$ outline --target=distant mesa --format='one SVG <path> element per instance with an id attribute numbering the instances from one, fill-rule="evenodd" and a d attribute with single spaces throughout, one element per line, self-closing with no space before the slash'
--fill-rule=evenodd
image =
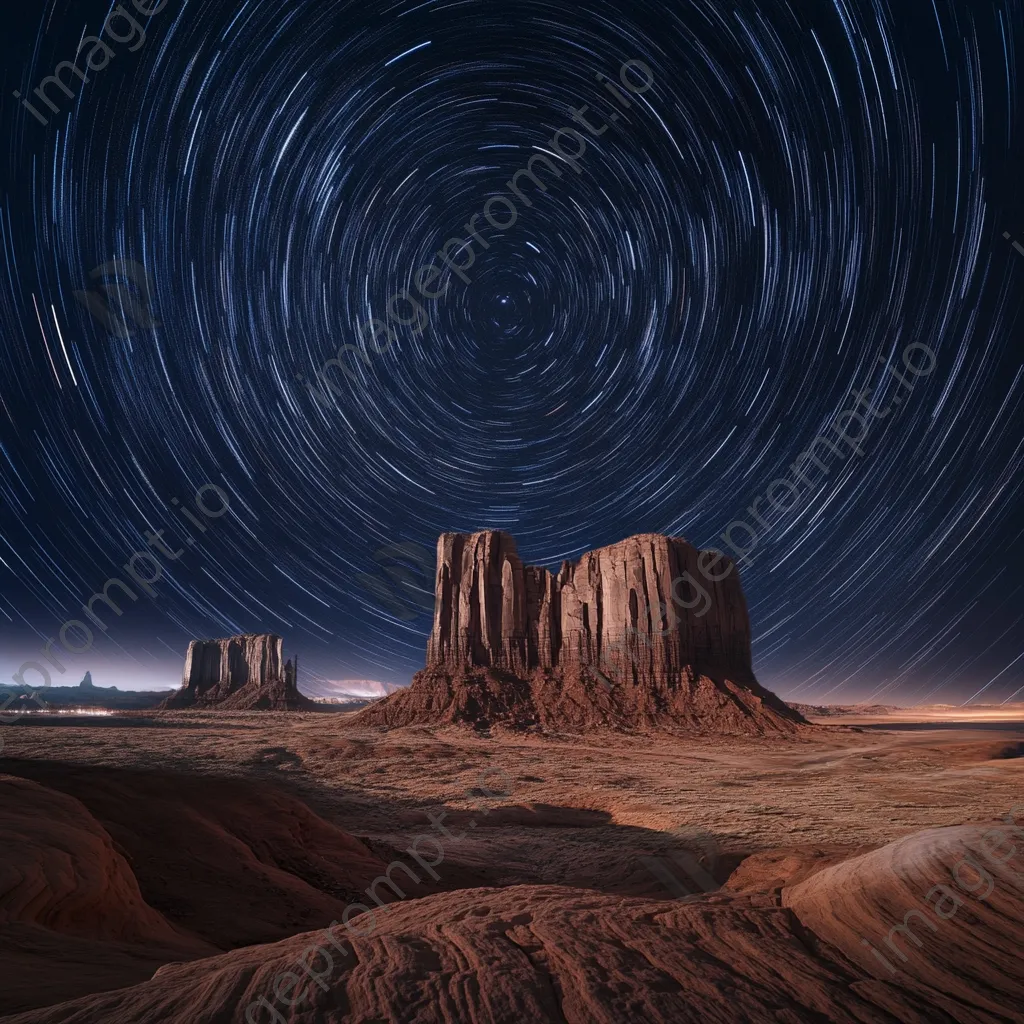
<path id="1" fill-rule="evenodd" d="M 215 708 L 221 710 L 316 710 L 318 705 L 299 692 L 297 685 L 298 659 L 282 664 L 283 639 L 275 634 L 244 634 L 221 639 L 191 641 L 187 650 L 182 687 L 159 705 L 164 709 Z"/>
<path id="2" fill-rule="evenodd" d="M 545 569 L 521 564 L 513 537 L 498 530 L 467 534 L 445 533 L 438 540 L 434 624 L 428 643 L 426 668 L 415 676 L 410 687 L 368 707 L 353 720 L 361 725 L 470 724 L 474 727 L 573 733 L 608 727 L 622 730 L 754 735 L 792 733 L 808 727 L 802 716 L 757 682 L 752 669 L 749 619 L 737 569 L 724 555 L 718 563 L 680 538 L 645 533 L 563 563 L 556 576 Z"/>
<path id="3" fill-rule="evenodd" d="M 790 706 L 806 717 L 880 716 L 888 715 L 906 710 L 897 705 L 874 704 L 832 705 L 818 705 L 790 702 Z"/>

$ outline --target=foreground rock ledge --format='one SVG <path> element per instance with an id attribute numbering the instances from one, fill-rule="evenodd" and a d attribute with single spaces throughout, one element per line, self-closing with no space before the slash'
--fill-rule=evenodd
<path id="1" fill-rule="evenodd" d="M 505 1024 L 523 1021 L 581 1024 L 703 1024 L 830 1022 L 842 1024 L 1003 1024 L 1019 1020 L 1023 993 L 1018 954 L 1024 935 L 1018 861 L 986 864 L 993 876 L 991 893 L 961 894 L 958 920 L 943 920 L 924 896 L 940 879 L 954 890 L 953 868 L 966 850 L 981 850 L 989 824 L 926 830 L 782 888 L 781 898 L 721 891 L 687 902 L 616 896 L 565 886 L 537 885 L 469 889 L 400 902 L 352 919 L 353 934 L 337 926 L 332 946 L 323 929 L 186 963 L 168 963 L 143 983 L 7 1018 L 11 1024 L 250 1024 L 390 1021 L 396 1024 Z M 913 908 L 909 934 L 895 930 Z M 298 981 L 279 989 L 287 971 Z M 296 1003 L 286 1007 L 276 990 Z"/>
<path id="2" fill-rule="evenodd" d="M 756 682 L 751 663 L 749 618 L 737 570 L 730 560 L 699 551 L 683 539 L 652 534 L 639 535 L 564 563 L 556 576 L 545 569 L 521 564 L 513 538 L 497 530 L 466 534 L 445 533 L 438 539 L 434 623 L 428 644 L 426 668 L 415 676 L 411 687 L 369 707 L 355 718 L 360 725 L 470 724 L 477 728 L 574 732 L 606 727 L 630 731 L 677 731 L 724 734 L 792 733 L 808 726 L 798 713 Z"/>

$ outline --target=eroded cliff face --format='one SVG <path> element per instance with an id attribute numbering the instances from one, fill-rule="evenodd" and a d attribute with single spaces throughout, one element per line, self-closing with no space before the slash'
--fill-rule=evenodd
<path id="1" fill-rule="evenodd" d="M 427 665 L 502 666 L 518 672 L 539 665 L 553 665 L 557 642 L 551 635 L 557 591 L 550 573 L 542 569 L 522 566 L 513 538 L 498 530 L 469 535 L 446 533 L 438 541 L 434 628 L 428 642 Z"/>
<path id="2" fill-rule="evenodd" d="M 297 666 L 290 661 L 282 665 L 283 643 L 282 637 L 272 634 L 246 634 L 220 639 L 191 641 L 186 656 L 182 688 L 164 702 L 165 709 L 215 705 L 232 710 L 259 709 L 290 709 L 314 705 L 297 690 Z"/>
<path id="3" fill-rule="evenodd" d="M 563 563 L 558 573 L 522 564 L 512 537 L 498 530 L 468 534 L 443 533 L 438 542 L 434 624 L 428 641 L 426 666 L 409 689 L 370 706 L 357 717 L 361 723 L 397 726 L 424 723 L 470 723 L 476 726 L 575 732 L 600 727 L 753 734 L 791 731 L 804 723 L 800 716 L 757 682 L 752 671 L 749 618 L 737 570 L 729 558 L 697 550 L 683 539 L 650 534 L 639 535 Z"/>
<path id="4" fill-rule="evenodd" d="M 639 535 L 587 554 L 576 562 L 564 562 L 557 576 L 542 568 L 522 565 L 513 538 L 500 531 L 442 535 L 438 543 L 434 625 L 428 645 L 427 666 L 504 668 L 519 674 L 537 668 L 605 665 L 640 678 L 663 680 L 687 668 L 740 675 L 751 671 L 749 619 L 737 571 L 730 560 L 697 550 L 683 539 L 650 534 Z"/>

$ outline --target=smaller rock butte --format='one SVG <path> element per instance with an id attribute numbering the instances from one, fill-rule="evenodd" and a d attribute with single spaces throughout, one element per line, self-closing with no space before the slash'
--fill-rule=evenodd
<path id="1" fill-rule="evenodd" d="M 300 693 L 297 687 L 297 657 L 294 666 L 290 660 L 282 665 L 283 639 L 275 634 L 244 634 L 221 639 L 191 641 L 187 651 L 182 687 L 159 705 L 165 709 L 216 707 L 223 710 L 315 710 L 317 705 Z"/>
<path id="2" fill-rule="evenodd" d="M 758 684 L 752 669 L 748 612 L 735 565 L 719 553 L 699 551 L 683 539 L 646 533 L 588 553 L 575 562 L 564 562 L 556 576 L 545 569 L 521 564 L 513 537 L 497 530 L 469 534 L 444 533 L 438 540 L 434 622 L 427 649 L 427 666 L 414 677 L 411 688 L 381 700 L 357 715 L 357 723 L 389 726 L 468 723 L 480 728 L 577 732 L 596 728 L 754 734 L 794 732 L 808 725 L 801 715 Z"/>

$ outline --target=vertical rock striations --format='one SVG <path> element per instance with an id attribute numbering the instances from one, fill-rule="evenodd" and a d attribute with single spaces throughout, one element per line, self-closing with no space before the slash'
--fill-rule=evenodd
<path id="1" fill-rule="evenodd" d="M 315 708 L 315 704 L 299 692 L 297 686 L 297 658 L 295 666 L 289 661 L 282 665 L 283 640 L 280 636 L 269 634 L 247 634 L 220 639 L 191 641 L 186 656 L 182 687 L 160 706 L 169 709 L 216 706 L 228 710 L 290 710 Z"/>
<path id="2" fill-rule="evenodd" d="M 743 676 L 751 672 L 750 632 L 745 601 L 736 571 L 727 559 L 709 567 L 709 576 L 726 576 L 715 582 L 698 569 L 700 553 L 683 539 L 643 534 L 586 554 L 576 563 L 564 562 L 556 577 L 545 569 L 522 565 L 511 536 L 491 530 L 470 535 L 445 534 L 439 539 L 434 624 L 427 650 L 427 665 L 496 667 L 519 673 L 532 669 L 622 661 L 638 679 L 665 680 L 686 668 Z"/>
<path id="3" fill-rule="evenodd" d="M 677 727 L 695 731 L 756 733 L 793 730 L 803 719 L 774 695 L 759 686 L 752 671 L 749 618 L 737 571 L 730 559 L 699 551 L 682 539 L 646 533 L 588 553 L 575 562 L 564 562 L 557 574 L 521 563 L 513 538 L 497 530 L 468 535 L 445 533 L 438 541 L 434 623 L 427 647 L 427 664 L 409 689 L 363 711 L 359 721 L 396 725 L 427 721 L 468 721 L 478 724 L 570 732 L 602 725 L 633 729 Z"/>

